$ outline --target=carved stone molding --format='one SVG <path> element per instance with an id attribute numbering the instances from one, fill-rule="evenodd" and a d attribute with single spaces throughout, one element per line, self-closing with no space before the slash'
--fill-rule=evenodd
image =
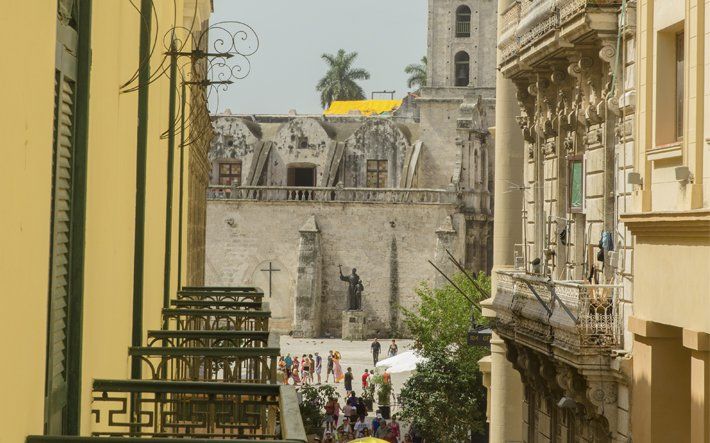
<path id="1" fill-rule="evenodd" d="M 615 63 L 616 53 L 617 53 L 616 48 L 616 42 L 609 40 L 603 42 L 601 49 L 599 51 L 599 58 L 603 61 L 612 65 L 612 67 Z"/>
<path id="2" fill-rule="evenodd" d="M 618 385 L 616 382 L 609 380 L 598 380 L 591 382 L 587 381 L 587 399 L 595 408 L 594 413 L 601 415 L 608 415 L 609 410 L 613 411 L 617 403 L 618 397 Z"/>

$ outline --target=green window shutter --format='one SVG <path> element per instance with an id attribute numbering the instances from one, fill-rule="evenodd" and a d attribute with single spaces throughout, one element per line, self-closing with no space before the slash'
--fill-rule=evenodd
<path id="1" fill-rule="evenodd" d="M 583 164 L 581 160 L 574 160 L 570 162 L 570 210 L 581 210 L 583 206 Z"/>
<path id="2" fill-rule="evenodd" d="M 77 33 L 60 10 L 59 19 L 57 26 L 57 51 L 56 55 L 52 194 L 49 282 L 49 303 L 47 341 L 46 392 L 45 407 L 45 433 L 52 435 L 60 435 L 66 433 L 67 414 L 67 401 L 68 321 L 70 298 L 71 212 L 72 202 L 74 134 L 77 64 L 76 52 L 77 46 Z"/>

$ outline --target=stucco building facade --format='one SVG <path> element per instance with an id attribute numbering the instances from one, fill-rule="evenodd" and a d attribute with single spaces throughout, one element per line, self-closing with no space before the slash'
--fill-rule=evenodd
<path id="1" fill-rule="evenodd" d="M 480 18 L 494 13 L 495 7 L 490 1 L 455 2 L 438 0 L 429 2 L 428 83 L 417 96 L 409 95 L 398 109 L 377 115 L 333 115 L 329 111 L 322 116 L 257 116 L 219 115 L 212 117 L 217 134 L 211 149 L 212 174 L 207 226 L 206 282 L 221 285 L 242 283 L 271 288 L 276 327 L 299 336 L 341 335 L 342 312 L 346 307 L 347 286 L 339 279 L 338 264 L 347 272 L 356 267 L 365 284 L 363 307 L 370 336 L 402 335 L 399 307 L 414 308 L 419 282 L 435 283 L 438 274 L 426 260 L 430 259 L 447 272 L 454 272 L 445 250 L 450 250 L 471 271 L 490 272 L 492 251 L 493 144 L 489 130 L 494 118 L 494 68 L 486 61 L 495 57 L 495 24 Z"/>
<path id="2" fill-rule="evenodd" d="M 705 52 L 708 36 L 705 26 L 707 2 L 658 1 L 618 2 L 499 2 L 497 109 L 495 130 L 497 159 L 496 180 L 510 180 L 508 186 L 518 194 L 496 192 L 494 239 L 494 297 L 485 304 L 495 327 L 491 354 L 481 367 L 489 370 L 491 442 L 583 441 L 710 441 L 708 396 L 708 308 L 710 289 L 708 245 L 710 238 L 707 204 L 707 77 Z"/>

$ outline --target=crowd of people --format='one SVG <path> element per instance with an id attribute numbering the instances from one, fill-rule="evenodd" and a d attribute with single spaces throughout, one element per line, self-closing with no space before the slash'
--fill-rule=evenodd
<path id="1" fill-rule="evenodd" d="M 367 419 L 368 413 L 367 408 L 362 398 L 358 398 L 353 391 L 346 399 L 343 406 L 335 396 L 329 400 L 325 406 L 326 424 L 322 442 L 327 443 L 342 443 L 364 437 L 373 436 L 392 443 L 399 443 L 401 435 L 400 426 L 396 419 L 396 414 L 389 422 L 379 413 L 368 424 Z"/>
<path id="2" fill-rule="evenodd" d="M 313 354 L 303 354 L 300 358 L 297 356 L 291 357 L 291 353 L 284 356 L 280 356 L 278 360 L 278 369 L 282 376 L 282 382 L 289 385 L 292 380 L 294 385 L 312 384 L 319 385 L 323 382 L 322 375 L 323 358 L 316 352 Z M 346 379 L 347 374 L 342 369 L 340 352 L 331 350 L 327 358 L 325 383 L 329 383 L 332 375 L 333 383 L 339 383 Z"/>
<path id="3" fill-rule="evenodd" d="M 337 396 L 329 399 L 325 406 L 325 430 L 319 442 L 326 443 L 345 443 L 357 439 L 371 436 L 393 443 L 420 443 L 421 441 L 416 432 L 411 430 L 403 435 L 395 414 L 388 421 L 378 410 L 373 418 L 368 417 L 368 409 L 365 399 L 357 396 L 353 386 L 358 376 L 364 394 L 369 391 L 372 400 L 374 370 L 365 369 L 363 373 L 356 376 L 350 366 L 343 370 L 341 353 L 336 350 L 330 350 L 324 359 L 318 352 L 293 356 L 289 354 L 278 357 L 278 369 L 284 384 L 305 385 L 338 384 L 342 382 L 345 390 L 345 400 L 342 405 Z M 382 346 L 378 340 L 374 339 L 370 346 L 374 366 L 378 363 Z M 392 357 L 398 354 L 398 346 L 395 340 L 392 340 L 387 350 L 387 356 Z M 382 383 L 391 383 L 391 377 L 386 369 L 382 375 Z M 325 366 L 325 378 L 323 378 L 323 366 Z"/>

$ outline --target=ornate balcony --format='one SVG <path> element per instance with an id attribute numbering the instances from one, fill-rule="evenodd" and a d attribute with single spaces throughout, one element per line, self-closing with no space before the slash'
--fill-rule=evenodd
<path id="1" fill-rule="evenodd" d="M 167 330 L 155 330 L 148 332 L 148 346 L 155 346 L 159 339 L 163 346 L 184 347 L 213 347 L 222 346 L 246 348 L 261 348 L 269 346 L 269 341 L 273 339 L 268 331 L 238 331 L 216 330 L 183 330 L 179 331 Z"/>
<path id="2" fill-rule="evenodd" d="M 132 357 L 138 357 L 150 371 L 147 372 L 152 380 L 205 381 L 240 383 L 276 383 L 276 359 L 280 352 L 279 348 L 191 347 L 180 348 L 166 347 L 131 347 L 128 354 Z"/>
<path id="3" fill-rule="evenodd" d="M 175 341 L 164 335 L 161 339 L 152 338 L 148 347 L 129 347 L 129 355 L 140 359 L 148 370 L 143 374 L 148 374 L 154 380 L 208 381 L 242 383 L 276 383 L 276 359 L 280 353 L 278 336 L 271 334 L 266 346 L 251 346 L 257 342 L 245 339 L 251 334 L 259 334 L 258 332 L 244 331 L 169 331 L 173 334 L 186 333 Z M 240 333 L 236 339 L 242 346 L 234 346 L 235 333 Z"/>
<path id="4" fill-rule="evenodd" d="M 231 438 L 242 438 L 254 440 L 306 440 L 299 414 L 293 415 L 288 405 L 298 405 L 293 387 L 265 384 L 190 382 L 131 380 L 95 380 L 93 384 L 92 415 L 94 419 L 94 436 L 158 437 Z"/>
<path id="5" fill-rule="evenodd" d="M 261 303 L 264 296 L 263 291 L 257 288 L 235 288 L 235 290 L 230 290 L 226 288 L 215 287 L 211 288 L 196 288 L 186 287 L 178 293 L 178 300 L 188 300 L 214 302 L 230 301 L 237 302 L 256 302 Z"/>
<path id="6" fill-rule="evenodd" d="M 186 443 L 228 439 L 237 443 L 250 441 L 301 443 L 307 442 L 294 387 L 276 384 L 277 372 L 276 360 L 280 352 L 277 335 L 268 333 L 270 313 L 262 303 L 263 291 L 256 288 L 189 288 L 179 291 L 179 298 L 171 302 L 172 308 L 163 309 L 163 329 L 148 332 L 147 346 L 129 347 L 129 357 L 142 363 L 144 380 L 95 380 L 93 385 L 91 437 L 59 436 L 29 436 L 26 443 L 117 442 L 138 442 L 150 437 L 152 442 L 165 443 L 177 438 Z"/>
<path id="7" fill-rule="evenodd" d="M 592 285 L 579 282 L 561 281 L 554 281 L 521 272 L 499 271 L 497 275 L 497 291 L 492 307 L 497 312 L 496 330 L 503 336 L 549 355 L 553 354 L 575 366 L 586 364 L 585 356 L 598 356 L 601 349 L 613 350 L 622 347 L 622 324 L 623 316 L 620 310 L 619 299 L 622 293 L 622 287 L 611 285 Z"/>
<path id="8" fill-rule="evenodd" d="M 617 14 L 621 5 L 621 0 L 518 0 L 502 13 L 502 27 L 498 42 L 501 53 L 499 61 L 501 71 L 508 77 L 525 70 L 546 57 L 553 56 L 564 59 L 566 49 L 579 45 L 585 45 L 597 39 L 604 40 L 616 38 Z"/>
<path id="9" fill-rule="evenodd" d="M 268 331 L 269 325 L 269 319 L 272 314 L 268 311 L 260 311 L 225 309 L 200 309 L 178 308 L 167 308 L 163 310 L 163 318 L 169 324 L 172 329 L 180 331 L 189 330 L 226 330 L 249 331 Z"/>

